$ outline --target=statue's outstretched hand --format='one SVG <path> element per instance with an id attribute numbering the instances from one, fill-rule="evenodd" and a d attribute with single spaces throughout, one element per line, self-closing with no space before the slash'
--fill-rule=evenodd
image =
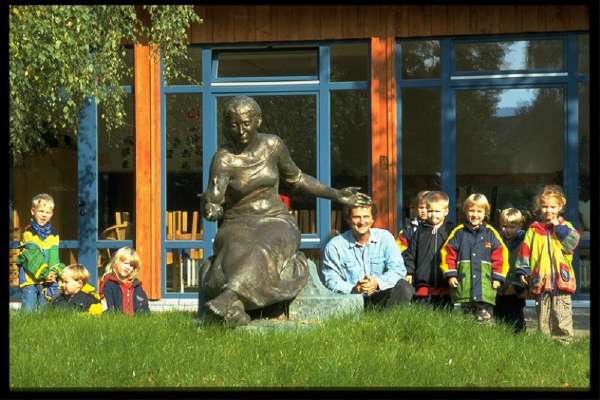
<path id="1" fill-rule="evenodd" d="M 372 201 L 371 197 L 365 194 L 358 191 L 361 187 L 346 187 L 338 190 L 338 196 L 337 201 L 342 204 L 350 206 L 366 206 L 371 205 Z"/>
<path id="2" fill-rule="evenodd" d="M 221 205 L 208 201 L 205 196 L 205 192 L 197 196 L 201 198 L 201 212 L 205 219 L 212 221 L 215 221 L 223 217 L 223 209 Z"/>

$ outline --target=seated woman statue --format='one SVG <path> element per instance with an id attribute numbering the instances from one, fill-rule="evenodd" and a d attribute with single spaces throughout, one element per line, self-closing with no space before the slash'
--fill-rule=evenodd
<path id="1" fill-rule="evenodd" d="M 213 246 L 214 256 L 203 265 L 200 281 L 201 289 L 209 300 L 206 304 L 208 310 L 229 324 L 235 326 L 247 324 L 251 319 L 246 311 L 254 310 L 295 298 L 307 282 L 308 272 L 307 258 L 299 251 L 300 233 L 295 220 L 278 196 L 279 178 L 283 179 L 295 190 L 300 190 L 316 196 L 331 199 L 345 205 L 361 205 L 370 203 L 370 197 L 358 192 L 358 188 L 351 187 L 338 190 L 326 186 L 313 177 L 302 172 L 293 161 L 286 146 L 279 136 L 256 132 L 262 121 L 262 112 L 255 99 L 245 96 L 231 98 L 224 111 L 223 126 L 228 143 L 217 150 L 212 159 L 207 191 L 201 195 L 201 208 L 203 216 L 209 220 L 221 220 Z"/>

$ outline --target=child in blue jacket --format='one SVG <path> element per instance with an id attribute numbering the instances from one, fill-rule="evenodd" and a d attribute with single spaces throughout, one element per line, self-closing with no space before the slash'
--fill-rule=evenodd
<path id="1" fill-rule="evenodd" d="M 133 315 L 138 313 L 149 312 L 149 304 L 148 297 L 143 288 L 141 281 L 137 279 L 137 275 L 140 269 L 140 257 L 134 249 L 127 247 L 122 247 L 112 257 L 100 282 L 100 292 L 104 297 L 108 311 L 118 311 L 129 315 Z"/>

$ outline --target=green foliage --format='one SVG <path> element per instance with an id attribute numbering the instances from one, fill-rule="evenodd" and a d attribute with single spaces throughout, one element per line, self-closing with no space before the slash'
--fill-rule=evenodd
<path id="1" fill-rule="evenodd" d="M 120 85 L 124 78 L 132 75 L 131 66 L 126 66 L 124 44 L 151 43 L 163 57 L 164 75 L 171 78 L 181 76 L 177 66 L 189 59 L 187 52 L 187 31 L 192 23 L 202 21 L 191 6 L 120 6 L 110 5 L 78 6 L 37 5 L 33 6 L 11 6 L 9 17 L 10 144 L 13 161 L 17 160 L 29 151 L 42 149 L 49 138 L 55 137 L 58 131 L 68 131 L 76 133 L 78 114 L 86 96 L 95 96 L 98 103 L 103 105 L 104 112 L 102 117 L 108 131 L 123 125 L 125 118 L 124 99 L 125 93 Z"/>
<path id="2" fill-rule="evenodd" d="M 301 330 L 262 332 L 228 329 L 220 325 L 196 325 L 190 312 L 157 313 L 133 318 L 119 314 L 105 314 L 99 317 L 51 310 L 41 314 L 12 313 L 9 322 L 9 380 L 11 390 L 74 388 L 180 388 L 184 389 L 229 388 L 384 388 L 402 390 L 481 388 L 521 389 L 590 390 L 590 338 L 578 338 L 568 347 L 538 334 L 513 335 L 508 327 L 500 326 L 482 326 L 458 313 L 448 314 L 417 306 L 382 311 L 365 313 L 361 317 L 332 320 Z M 56 360 L 47 368 L 39 368 L 40 363 L 47 365 L 47 360 Z"/>

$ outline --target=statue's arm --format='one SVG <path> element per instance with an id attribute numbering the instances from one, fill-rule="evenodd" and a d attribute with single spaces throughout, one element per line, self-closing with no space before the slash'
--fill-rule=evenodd
<path id="1" fill-rule="evenodd" d="M 369 204 L 371 201 L 370 197 L 357 191 L 361 188 L 352 187 L 337 189 L 326 186 L 317 179 L 301 171 L 295 164 L 290 155 L 286 145 L 280 139 L 279 144 L 279 170 L 282 177 L 294 190 L 299 190 L 313 195 L 319 197 L 330 199 L 345 205 L 352 205 Z"/>
<path id="2" fill-rule="evenodd" d="M 206 192 L 202 193 L 201 198 L 201 210 L 202 214 L 206 219 L 214 221 L 223 217 L 223 209 L 222 205 L 225 200 L 225 194 L 229 181 L 229 176 L 223 164 L 223 159 L 218 151 L 212 159 L 210 170 L 208 186 Z"/>

